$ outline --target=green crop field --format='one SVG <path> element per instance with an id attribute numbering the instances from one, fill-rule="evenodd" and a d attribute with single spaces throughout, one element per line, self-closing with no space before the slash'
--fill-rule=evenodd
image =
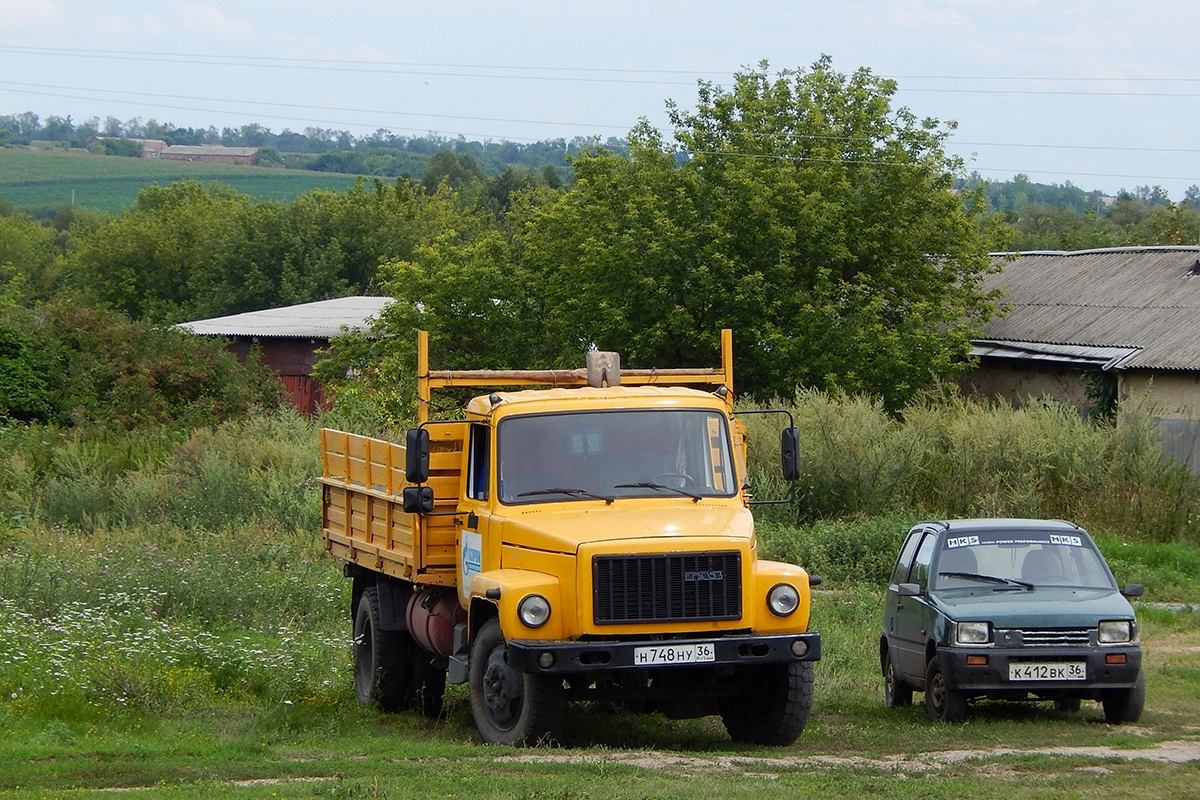
<path id="1" fill-rule="evenodd" d="M 223 164 L 208 164 L 96 155 L 87 152 L 56 150 L 41 151 L 8 148 L 0 150 L 0 201 L 6 200 L 21 210 L 33 211 L 70 204 L 116 214 L 130 205 L 143 187 L 156 183 L 164 185 L 190 178 L 204 183 L 219 182 L 255 199 L 286 202 L 315 189 L 343 190 L 354 185 L 357 176 L 350 175 Z"/>

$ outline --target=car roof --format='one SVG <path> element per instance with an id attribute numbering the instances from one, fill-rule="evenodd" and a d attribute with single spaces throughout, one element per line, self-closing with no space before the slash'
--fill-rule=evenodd
<path id="1" fill-rule="evenodd" d="M 967 519 L 950 519 L 925 521 L 913 527 L 934 527 L 957 532 L 967 532 L 993 530 L 1059 530 L 1075 532 L 1082 532 L 1082 528 L 1071 522 L 1055 519 L 1006 518 L 969 518 Z"/>

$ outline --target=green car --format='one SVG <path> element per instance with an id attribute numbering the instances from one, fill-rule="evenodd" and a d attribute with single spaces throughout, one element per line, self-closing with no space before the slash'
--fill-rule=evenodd
<path id="1" fill-rule="evenodd" d="M 879 654 L 889 708 L 911 704 L 914 691 L 923 691 L 927 713 L 933 720 L 958 721 L 966 717 L 969 701 L 979 698 L 1052 701 L 1058 711 L 1077 712 L 1083 700 L 1099 701 L 1109 723 L 1136 722 L 1145 704 L 1137 617 L 1127 598 L 1142 595 L 1143 587 L 1134 583 L 1119 588 L 1101 553 L 1085 531 L 1072 523 L 1055 520 L 1011 519 L 966 519 L 922 522 L 911 529 L 901 549 L 888 586 Z"/>

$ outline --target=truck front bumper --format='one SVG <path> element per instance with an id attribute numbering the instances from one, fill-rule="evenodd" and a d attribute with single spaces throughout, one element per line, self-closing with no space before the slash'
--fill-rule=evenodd
<path id="1" fill-rule="evenodd" d="M 738 667 L 820 660 L 821 654 L 820 633 L 808 632 L 798 634 L 719 636 L 707 638 L 646 641 L 550 641 L 516 639 L 508 641 L 506 661 L 509 666 L 521 672 L 544 674 L 575 674 L 600 671 L 644 669 L 663 667 Z M 644 660 L 644 647 L 689 645 L 712 644 L 714 658 L 705 661 L 664 663 L 647 665 Z"/>

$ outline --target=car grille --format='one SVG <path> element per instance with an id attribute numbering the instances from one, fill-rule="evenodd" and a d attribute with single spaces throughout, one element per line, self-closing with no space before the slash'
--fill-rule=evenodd
<path id="1" fill-rule="evenodd" d="M 1021 629 L 1014 632 L 1020 635 L 1021 642 L 1027 646 L 1057 646 L 1086 645 L 1090 644 L 1092 628 L 1067 628 L 1065 629 Z"/>
<path id="2" fill-rule="evenodd" d="M 727 620 L 741 618 L 741 565 L 739 551 L 726 552 L 599 556 L 593 559 L 593 611 L 595 624 L 646 623 L 704 620 Z"/>

